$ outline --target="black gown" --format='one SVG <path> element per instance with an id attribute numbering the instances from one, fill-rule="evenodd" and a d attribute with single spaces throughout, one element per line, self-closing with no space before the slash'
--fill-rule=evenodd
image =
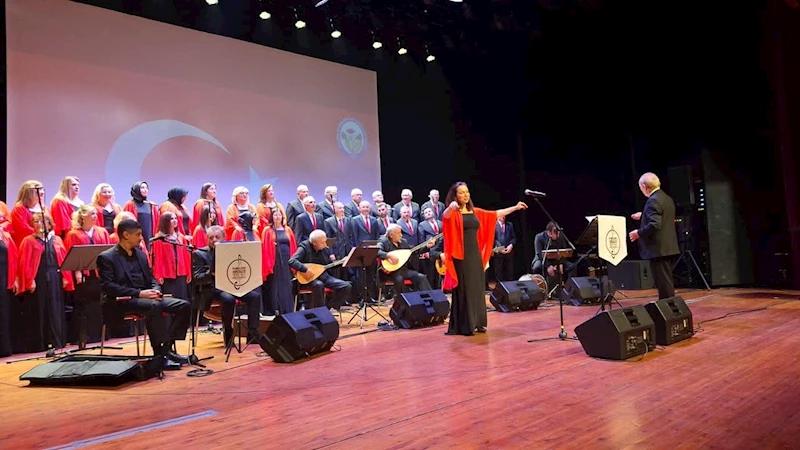
<path id="1" fill-rule="evenodd" d="M 8 282 L 8 248 L 4 240 L 0 240 L 0 357 L 12 355 L 10 325 L 11 327 L 11 306 L 12 296 L 11 292 L 7 290 Z"/>
<path id="2" fill-rule="evenodd" d="M 134 201 L 137 212 L 137 221 L 142 227 L 142 237 L 149 252 L 152 246 L 150 240 L 154 235 L 157 230 L 153 230 L 152 217 L 152 205 L 147 203 L 142 203 Z"/>
<path id="3" fill-rule="evenodd" d="M 277 243 L 275 263 L 273 268 L 271 290 L 272 301 L 280 314 L 285 314 L 294 312 L 294 299 L 292 293 L 291 273 L 288 261 L 291 256 L 290 251 L 290 241 L 284 230 L 275 230 Z"/>
<path id="4" fill-rule="evenodd" d="M 114 234 L 115 230 L 113 222 L 115 219 L 117 214 L 113 207 L 110 212 L 104 208 L 102 210 L 103 221 L 104 227 L 109 234 L 109 235 Z"/>
<path id="5" fill-rule="evenodd" d="M 458 284 L 452 291 L 451 310 L 447 334 L 473 335 L 476 328 L 487 326 L 487 316 L 485 300 L 484 281 L 485 274 L 480 252 L 478 246 L 477 235 L 480 225 L 478 218 L 473 214 L 463 214 L 464 260 L 453 259 L 458 280 Z"/>
<path id="6" fill-rule="evenodd" d="M 24 330 L 24 340 L 22 352 L 37 352 L 45 350 L 50 346 L 54 348 L 62 348 L 66 343 L 64 291 L 62 285 L 62 277 L 57 262 L 53 238 L 47 241 L 47 248 L 43 251 L 37 273 L 35 277 L 36 288 L 33 293 L 26 292 L 22 301 L 22 311 L 21 324 Z M 43 241 L 38 240 L 39 245 L 43 245 Z"/>

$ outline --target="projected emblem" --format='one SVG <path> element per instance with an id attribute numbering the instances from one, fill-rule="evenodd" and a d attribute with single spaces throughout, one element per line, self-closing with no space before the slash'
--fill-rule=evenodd
<path id="1" fill-rule="evenodd" d="M 251 277 L 252 271 L 250 264 L 239 255 L 239 256 L 228 265 L 227 274 L 228 281 L 231 283 L 236 290 L 247 284 Z"/>
<path id="2" fill-rule="evenodd" d="M 347 118 L 339 124 L 337 132 L 337 140 L 340 148 L 345 152 L 351 156 L 356 156 L 362 153 L 366 147 L 366 133 L 363 126 L 356 120 L 352 118 Z"/>
<path id="3" fill-rule="evenodd" d="M 613 227 L 607 232 L 605 242 L 606 247 L 613 260 L 620 252 L 620 247 L 621 243 L 620 236 Z"/>

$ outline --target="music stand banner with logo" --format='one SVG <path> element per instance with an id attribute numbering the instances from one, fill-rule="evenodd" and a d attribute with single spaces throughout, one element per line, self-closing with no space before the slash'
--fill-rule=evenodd
<path id="1" fill-rule="evenodd" d="M 261 242 L 221 242 L 215 245 L 215 285 L 217 289 L 237 297 L 241 297 L 253 290 L 262 286 L 262 275 Z"/>
<path id="2" fill-rule="evenodd" d="M 602 259 L 616 266 L 627 256 L 627 240 L 626 221 L 625 217 L 620 216 L 598 215 L 596 218 L 598 222 L 598 256 Z"/>

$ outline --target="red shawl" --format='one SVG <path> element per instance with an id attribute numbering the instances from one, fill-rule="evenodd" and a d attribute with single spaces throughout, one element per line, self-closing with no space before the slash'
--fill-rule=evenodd
<path id="1" fill-rule="evenodd" d="M 191 235 L 190 230 L 185 230 L 183 217 L 189 214 L 185 207 L 186 206 L 181 205 L 180 207 L 169 201 L 167 201 L 161 204 L 159 213 L 162 215 L 167 212 L 172 212 L 176 217 L 178 221 L 177 229 L 179 234 L 186 235 Z M 193 220 L 191 216 L 189 218 L 190 227 Z"/>
<path id="2" fill-rule="evenodd" d="M 28 291 L 34 282 L 43 254 L 44 246 L 43 242 L 33 235 L 29 235 L 23 239 L 19 249 L 19 264 L 18 269 L 19 289 L 21 292 Z M 63 262 L 67 253 L 63 243 L 60 237 L 54 236 L 54 249 L 56 253 L 56 260 L 59 267 Z M 74 291 L 74 286 L 72 280 L 72 276 L 70 271 L 61 271 L 62 278 L 66 281 L 65 291 Z M 42 287 L 37 285 L 37 289 Z"/>
<path id="3" fill-rule="evenodd" d="M 223 226 L 224 216 L 220 205 L 217 201 L 212 202 L 208 200 L 202 199 L 198 199 L 195 203 L 193 207 L 193 214 L 190 220 L 190 228 L 195 229 L 201 223 L 199 223 L 202 211 L 207 204 L 213 204 L 215 208 L 216 214 L 216 221 L 211 225 L 216 225 Z M 204 246 L 193 244 L 200 248 Z"/>
<path id="4" fill-rule="evenodd" d="M 446 271 L 443 288 L 447 290 L 452 289 L 458 285 L 458 280 L 452 258 L 464 260 L 463 214 L 459 211 L 447 208 L 443 216 L 443 235 Z M 485 269 L 492 254 L 497 216 L 497 212 L 474 208 L 473 213 L 480 223 L 480 227 L 477 234 L 478 248 L 482 256 L 482 262 Z"/>
<path id="5" fill-rule="evenodd" d="M 264 230 L 261 237 L 262 243 L 262 279 L 264 280 L 273 273 L 276 256 L 276 249 L 277 243 L 276 238 L 276 234 L 273 228 L 269 227 Z M 290 257 L 296 252 L 297 246 L 295 235 L 290 228 L 286 227 L 284 230 L 290 242 Z"/>
<path id="6" fill-rule="evenodd" d="M 158 223 L 160 215 L 159 210 L 154 204 L 150 204 L 151 210 L 151 221 L 152 231 L 155 235 L 158 229 Z M 138 222 L 138 213 L 136 205 L 133 200 L 129 200 L 124 204 L 123 210 L 132 213 Z"/>
<path id="7" fill-rule="evenodd" d="M 157 280 L 168 279 L 175 279 L 179 276 L 187 276 L 187 282 L 191 274 L 191 256 L 186 247 L 176 247 L 163 240 L 152 242 L 153 275 Z M 188 243 L 180 232 L 178 235 L 178 243 L 185 245 Z M 175 256 L 176 248 L 178 257 L 177 274 Z"/>
<path id="8" fill-rule="evenodd" d="M 7 247 L 7 264 L 8 268 L 7 272 L 8 280 L 8 284 L 7 288 L 12 291 L 12 289 L 17 277 L 18 265 L 18 254 L 17 247 L 10 235 L 10 234 L 4 231 L 0 230 L 1 240 L 4 241 Z"/>
<path id="9" fill-rule="evenodd" d="M 35 233 L 32 223 L 33 213 L 26 207 L 18 202 L 12 207 L 10 223 L 8 230 L 18 248 L 20 247 L 22 240 L 26 237 Z M 45 213 L 50 212 L 45 206 Z"/>
<path id="10" fill-rule="evenodd" d="M 99 205 L 94 205 L 97 212 L 97 216 L 96 225 L 100 227 L 105 227 L 103 214 L 104 208 Z M 119 214 L 122 210 L 121 206 L 113 202 L 112 207 L 116 214 Z"/>
<path id="11" fill-rule="evenodd" d="M 224 228 L 226 241 L 236 241 L 233 237 L 233 232 L 238 229 L 238 230 L 242 230 L 238 222 L 238 218 L 240 213 L 237 204 L 230 204 L 226 211 L 226 216 Z M 248 210 L 256 214 L 256 208 L 253 204 L 248 204 Z M 257 221 L 255 221 L 254 228 L 254 232 L 259 233 L 260 230 L 257 227 Z"/>
<path id="12" fill-rule="evenodd" d="M 194 230 L 192 237 L 192 242 L 194 246 L 198 248 L 202 248 L 208 246 L 208 241 L 207 234 L 205 228 L 201 225 L 197 225 Z"/>
<path id="13" fill-rule="evenodd" d="M 6 203 L 0 201 L 0 230 L 4 230 L 10 223 L 10 212 L 8 208 Z"/>
<path id="14" fill-rule="evenodd" d="M 71 229 L 65 237 L 64 242 L 65 248 L 67 252 L 75 245 L 90 245 L 89 237 L 82 229 Z M 106 229 L 96 225 L 93 228 L 93 238 L 94 244 L 110 244 L 110 238 Z M 89 275 L 89 271 L 83 271 L 84 275 Z"/>
<path id="15" fill-rule="evenodd" d="M 57 197 L 51 201 L 51 212 L 54 224 L 54 231 L 57 236 L 62 236 L 72 228 L 72 217 L 74 210 L 71 204 L 67 200 Z"/>
<path id="16" fill-rule="evenodd" d="M 257 215 L 258 219 L 258 230 L 264 230 L 271 225 L 272 219 L 273 210 L 271 207 L 267 207 L 264 203 L 259 202 L 256 208 Z M 282 212 L 283 220 L 282 225 L 286 226 L 287 224 L 286 212 L 282 204 L 276 201 L 276 207 Z"/>

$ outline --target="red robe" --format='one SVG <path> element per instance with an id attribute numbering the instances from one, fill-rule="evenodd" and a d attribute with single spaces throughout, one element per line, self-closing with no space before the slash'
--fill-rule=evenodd
<path id="1" fill-rule="evenodd" d="M 75 211 L 71 203 L 60 197 L 55 197 L 51 202 L 50 208 L 54 224 L 54 231 L 57 236 L 62 236 L 70 230 L 72 229 L 72 216 Z"/>
<path id="2" fill-rule="evenodd" d="M 100 227 L 105 227 L 103 213 L 104 208 L 99 205 L 94 205 L 96 209 L 97 213 L 97 218 L 96 225 Z M 123 210 L 119 205 L 114 203 L 112 206 L 114 211 L 118 214 Z"/>
<path id="3" fill-rule="evenodd" d="M 5 202 L 0 201 L 0 231 L 5 230 L 10 224 L 10 211 L 7 206 Z"/>
<path id="4" fill-rule="evenodd" d="M 157 280 L 164 279 L 175 279 L 179 276 L 185 276 L 189 277 L 191 273 L 191 256 L 189 251 L 184 247 L 176 247 L 162 240 L 152 242 L 153 275 Z M 185 245 L 188 243 L 180 232 L 178 235 L 178 243 Z M 176 275 L 175 248 L 177 248 L 178 263 Z"/>
<path id="5" fill-rule="evenodd" d="M 192 240 L 193 245 L 198 248 L 202 248 L 208 246 L 208 240 L 206 231 L 204 227 L 200 225 L 197 225 L 194 230 Z"/>
<path id="6" fill-rule="evenodd" d="M 147 258 L 149 264 L 152 268 L 152 263 L 150 253 L 149 253 L 143 240 L 139 244 L 140 249 L 143 251 Z M 119 244 L 119 239 L 118 235 L 116 232 L 109 235 L 109 244 Z"/>
<path id="7" fill-rule="evenodd" d="M 238 229 L 241 231 L 241 228 L 238 222 L 239 212 L 238 206 L 235 203 L 228 206 L 226 213 L 226 218 L 224 227 L 226 240 L 231 241 L 233 240 L 233 232 Z M 254 205 L 248 203 L 248 208 L 251 212 L 256 213 L 256 209 Z M 261 231 L 255 224 L 254 231 L 257 235 Z"/>
<path id="8" fill-rule="evenodd" d="M 155 235 L 158 229 L 159 213 L 159 209 L 153 204 L 151 204 L 151 214 L 152 230 Z M 128 200 L 123 207 L 123 210 L 132 213 L 138 221 L 138 212 L 135 204 L 133 200 Z"/>
<path id="9" fill-rule="evenodd" d="M 34 282 L 43 255 L 44 243 L 32 234 L 23 239 L 19 249 L 19 263 L 17 271 L 20 292 L 28 291 Z M 66 249 L 60 237 L 54 236 L 54 247 L 56 254 L 56 261 L 59 266 L 62 264 L 66 255 Z M 74 291 L 74 286 L 72 279 L 72 272 L 68 271 L 61 271 L 62 278 L 66 281 L 64 291 Z"/>
<path id="10" fill-rule="evenodd" d="M 7 289 L 12 290 L 14 283 L 17 279 L 18 265 L 18 253 L 17 246 L 12 239 L 10 234 L 4 231 L 0 230 L 0 234 L 7 247 L 8 271 L 7 269 L 8 283 Z"/>
<path id="11" fill-rule="evenodd" d="M 464 260 L 463 216 L 461 212 L 449 209 L 444 213 L 442 227 L 444 246 L 446 272 L 442 289 L 448 290 L 452 289 L 458 285 L 458 279 L 453 262 L 453 258 Z M 496 211 L 488 211 L 474 207 L 473 212 L 481 224 L 477 234 L 478 248 L 482 258 L 482 262 L 485 269 L 491 257 L 494 244 L 495 226 L 497 219 Z"/>
<path id="12" fill-rule="evenodd" d="M 162 215 L 166 212 L 171 212 L 177 217 L 178 223 L 177 229 L 180 234 L 185 235 L 191 235 L 190 230 L 184 230 L 184 216 L 189 214 L 187 210 L 182 205 L 179 209 L 173 202 L 168 201 L 161 204 L 160 209 L 160 215 Z M 189 216 L 189 223 L 191 224 L 193 218 Z"/>
<path id="13" fill-rule="evenodd" d="M 258 203 L 256 209 L 258 224 L 258 229 L 263 230 L 270 226 L 271 226 L 273 210 L 269 207 L 262 203 Z M 283 220 L 282 225 L 286 226 L 287 222 L 286 213 L 283 205 L 276 201 L 276 207 L 282 212 Z"/>
<path id="14" fill-rule="evenodd" d="M 195 203 L 193 209 L 193 215 L 190 221 L 190 228 L 195 229 L 199 224 L 199 222 L 203 208 L 211 202 L 203 199 L 198 199 Z M 224 217 L 223 212 L 221 206 L 218 202 L 214 201 L 213 203 L 216 211 L 216 221 L 211 225 L 216 225 L 223 226 Z M 202 247 L 204 246 L 197 245 L 197 247 Z"/>
<path id="15" fill-rule="evenodd" d="M 19 248 L 23 239 L 28 236 L 33 235 L 35 231 L 32 224 L 33 213 L 28 208 L 17 202 L 14 206 L 11 212 L 10 227 L 9 225 L 8 230 L 18 248 Z M 50 212 L 45 206 L 45 213 Z"/>
<path id="16" fill-rule="evenodd" d="M 264 229 L 261 237 L 262 245 L 262 279 L 264 280 L 273 273 L 275 261 L 277 243 L 275 230 L 271 227 Z M 290 228 L 286 227 L 284 230 L 290 242 L 290 256 L 296 252 L 297 246 L 295 235 Z"/>
<path id="17" fill-rule="evenodd" d="M 88 234 L 81 229 L 76 229 L 72 228 L 65 237 L 64 243 L 67 253 L 74 245 L 91 245 Z M 110 237 L 106 229 L 96 225 L 93 228 L 93 244 L 110 244 Z M 88 271 L 83 271 L 84 275 L 88 276 L 90 272 Z M 94 274 L 98 274 L 96 270 Z"/>

